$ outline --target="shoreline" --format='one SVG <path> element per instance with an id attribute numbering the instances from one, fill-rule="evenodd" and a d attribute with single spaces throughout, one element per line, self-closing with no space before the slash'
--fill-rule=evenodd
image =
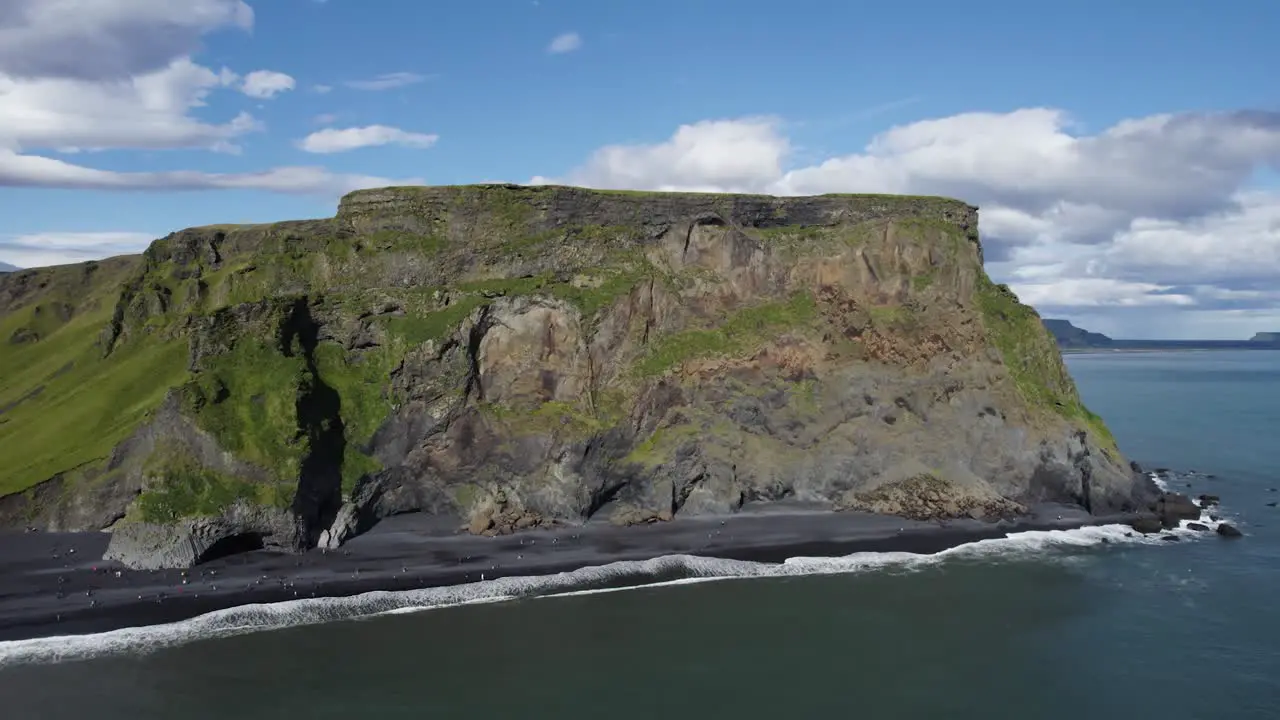
<path id="1" fill-rule="evenodd" d="M 1280 351 L 1280 347 L 1274 346 L 1253 348 L 1249 347 L 1229 347 L 1225 348 L 1209 347 L 1158 347 L 1108 348 L 1104 347 L 1090 348 L 1066 348 L 1059 346 L 1060 354 L 1069 355 L 1120 354 L 1184 353 L 1199 352 L 1259 351 Z"/>
<path id="2" fill-rule="evenodd" d="M 1030 530 L 1063 530 L 1089 526 L 1131 523 L 1137 515 L 1092 516 L 1076 505 L 1043 504 L 1021 518 L 990 523 L 974 520 L 931 522 L 799 506 L 763 506 L 724 516 L 698 516 L 634 527 L 619 527 L 601 522 L 528 531 L 489 538 L 458 533 L 433 517 L 415 514 L 391 517 L 336 550 L 295 555 L 257 551 L 220 559 L 188 570 L 132 570 L 101 558 L 109 536 L 105 533 L 0 533 L 0 641 L 98 633 L 124 628 L 170 623 L 237 606 L 324 597 L 347 597 L 373 591 L 400 591 L 453 586 L 514 576 L 543 576 L 622 561 L 642 561 L 675 554 L 776 564 L 795 557 L 839 557 L 858 552 L 903 552 L 931 554 L 969 543 Z M 635 584 L 635 578 L 623 578 L 613 584 Z M 679 579 L 654 576 L 650 581 Z"/>

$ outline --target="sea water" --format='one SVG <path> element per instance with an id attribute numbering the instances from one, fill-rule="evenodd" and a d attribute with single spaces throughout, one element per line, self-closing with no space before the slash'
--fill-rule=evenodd
<path id="1" fill-rule="evenodd" d="M 0 707 L 5 718 L 413 718 L 719 717 L 1024 718 L 1280 718 L 1280 509 L 1267 505 L 1280 497 L 1280 352 L 1247 351 L 1077 355 L 1067 360 L 1087 403 L 1107 420 L 1127 455 L 1149 467 L 1169 467 L 1172 490 L 1221 495 L 1225 519 L 1246 532 L 1238 541 L 1179 530 L 1180 542 L 1131 537 L 1122 526 L 1030 533 L 963 546 L 935 556 L 870 552 L 842 558 L 797 558 L 776 566 L 681 556 L 581 570 L 545 578 L 513 578 L 461 587 L 236 608 L 168 626 L 124 630 L 94 636 L 0 643 Z M 677 566 L 692 578 L 639 588 L 579 591 L 605 575 L 660 575 Z"/>

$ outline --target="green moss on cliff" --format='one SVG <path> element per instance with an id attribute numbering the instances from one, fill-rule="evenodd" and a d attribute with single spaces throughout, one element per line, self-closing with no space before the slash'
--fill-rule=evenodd
<path id="1" fill-rule="evenodd" d="M 388 316 L 383 319 L 390 334 L 402 339 L 412 347 L 430 340 L 438 340 L 448 336 L 477 308 L 486 303 L 487 299 L 480 295 L 463 296 L 442 309 L 422 312 L 411 312 L 401 316 Z"/>
<path id="2" fill-rule="evenodd" d="M 1066 369 L 1056 344 L 1034 309 L 1021 303 L 1008 286 L 994 284 L 984 273 L 980 273 L 976 290 L 977 300 L 991 342 L 997 348 L 1021 395 L 1034 407 L 1045 409 L 1085 426 L 1105 450 L 1116 452 L 1116 440 L 1100 417 L 1088 410 L 1080 400 L 1075 385 Z"/>
<path id="3" fill-rule="evenodd" d="M 299 356 L 287 357 L 276 347 L 251 334 L 238 339 L 231 351 L 221 355 L 204 358 L 204 369 L 184 390 L 185 405 L 200 427 L 214 435 L 225 449 L 250 462 L 269 470 L 280 480 L 297 478 L 301 460 L 306 450 L 305 439 L 299 437 L 296 410 L 297 397 L 303 374 L 306 370 L 305 360 Z"/>
<path id="4" fill-rule="evenodd" d="M 622 462 L 651 467 L 659 465 L 670 460 L 676 449 L 688 442 L 697 439 L 703 432 L 703 428 L 699 425 L 691 423 L 682 423 L 656 429 L 654 433 L 633 448 L 631 452 L 623 458 Z"/>
<path id="5" fill-rule="evenodd" d="M 547 401 L 530 408 L 513 407 L 495 403 L 484 403 L 480 410 L 493 421 L 501 425 L 514 434 L 527 435 L 540 435 L 549 433 L 570 438 L 584 438 L 611 427 L 615 419 L 604 415 L 599 415 L 571 403 L 560 401 Z"/>
<path id="6" fill-rule="evenodd" d="M 361 477 L 381 469 L 380 462 L 362 452 L 361 448 L 366 448 L 377 430 L 393 410 L 387 391 L 387 383 L 391 373 L 403 357 L 405 348 L 400 346 L 378 348 L 355 355 L 347 353 L 337 343 L 321 343 L 316 350 L 316 362 L 321 379 L 338 393 L 340 400 L 340 411 L 346 443 L 341 470 L 344 494 L 349 494 Z"/>
<path id="7" fill-rule="evenodd" d="M 716 327 L 684 331 L 659 338 L 636 363 L 633 369 L 639 376 L 653 376 L 660 375 L 686 361 L 707 357 L 736 355 L 765 339 L 770 331 L 803 327 L 812 322 L 817 315 L 817 307 L 811 294 L 800 291 L 784 302 L 767 303 L 741 309 L 728 317 Z"/>
<path id="8" fill-rule="evenodd" d="M 163 446 L 155 451 L 144 466 L 144 471 L 152 480 L 146 491 L 139 495 L 135 505 L 139 520 L 156 523 L 170 523 L 184 518 L 217 516 L 237 502 L 286 508 L 292 499 L 291 487 L 285 486 L 253 483 L 229 476 L 202 466 L 177 448 Z"/>
<path id="9" fill-rule="evenodd" d="M 185 389 L 186 407 L 201 428 L 211 433 L 225 449 L 248 461 L 269 470 L 281 482 L 296 482 L 302 459 L 310 449 L 300 429 L 297 407 L 299 393 L 310 381 L 305 357 L 280 354 L 278 348 L 251 337 L 241 338 L 229 353 L 205 359 L 205 369 Z M 344 490 L 350 490 L 362 475 L 380 470 L 380 464 L 362 451 L 392 409 L 386 393 L 387 380 L 408 347 L 400 343 L 351 356 L 337 343 L 324 342 L 317 345 L 314 355 L 318 380 L 337 392 L 345 442 L 341 472 Z"/>

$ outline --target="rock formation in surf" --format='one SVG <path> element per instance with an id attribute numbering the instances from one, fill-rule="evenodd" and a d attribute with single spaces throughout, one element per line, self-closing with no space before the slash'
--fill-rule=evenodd
<path id="1" fill-rule="evenodd" d="M 623 524 L 662 522 L 684 514 L 735 512 L 746 504 L 792 499 L 915 518 L 1005 518 L 1038 501 L 1073 501 L 1097 513 L 1141 509 L 1153 488 L 1131 472 L 1103 423 L 1085 408 L 1040 317 L 984 273 L 975 207 L 943 198 L 839 195 L 797 197 L 629 192 L 494 185 L 390 188 L 349 193 L 333 219 L 186 229 L 155 241 L 142 256 L 5 274 L 0 285 L 0 525 L 113 531 L 110 555 L 135 566 L 181 566 L 246 548 L 335 546 L 390 514 L 418 511 L 455 518 L 461 532 L 498 533 L 602 517 Z"/>

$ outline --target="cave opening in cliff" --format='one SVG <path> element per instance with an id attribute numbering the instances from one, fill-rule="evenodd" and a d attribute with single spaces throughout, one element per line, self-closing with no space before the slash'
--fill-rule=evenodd
<path id="1" fill-rule="evenodd" d="M 241 553 L 265 549 L 264 534 L 256 532 L 247 532 L 224 537 L 215 542 L 201 554 L 197 561 L 202 563 Z"/>

